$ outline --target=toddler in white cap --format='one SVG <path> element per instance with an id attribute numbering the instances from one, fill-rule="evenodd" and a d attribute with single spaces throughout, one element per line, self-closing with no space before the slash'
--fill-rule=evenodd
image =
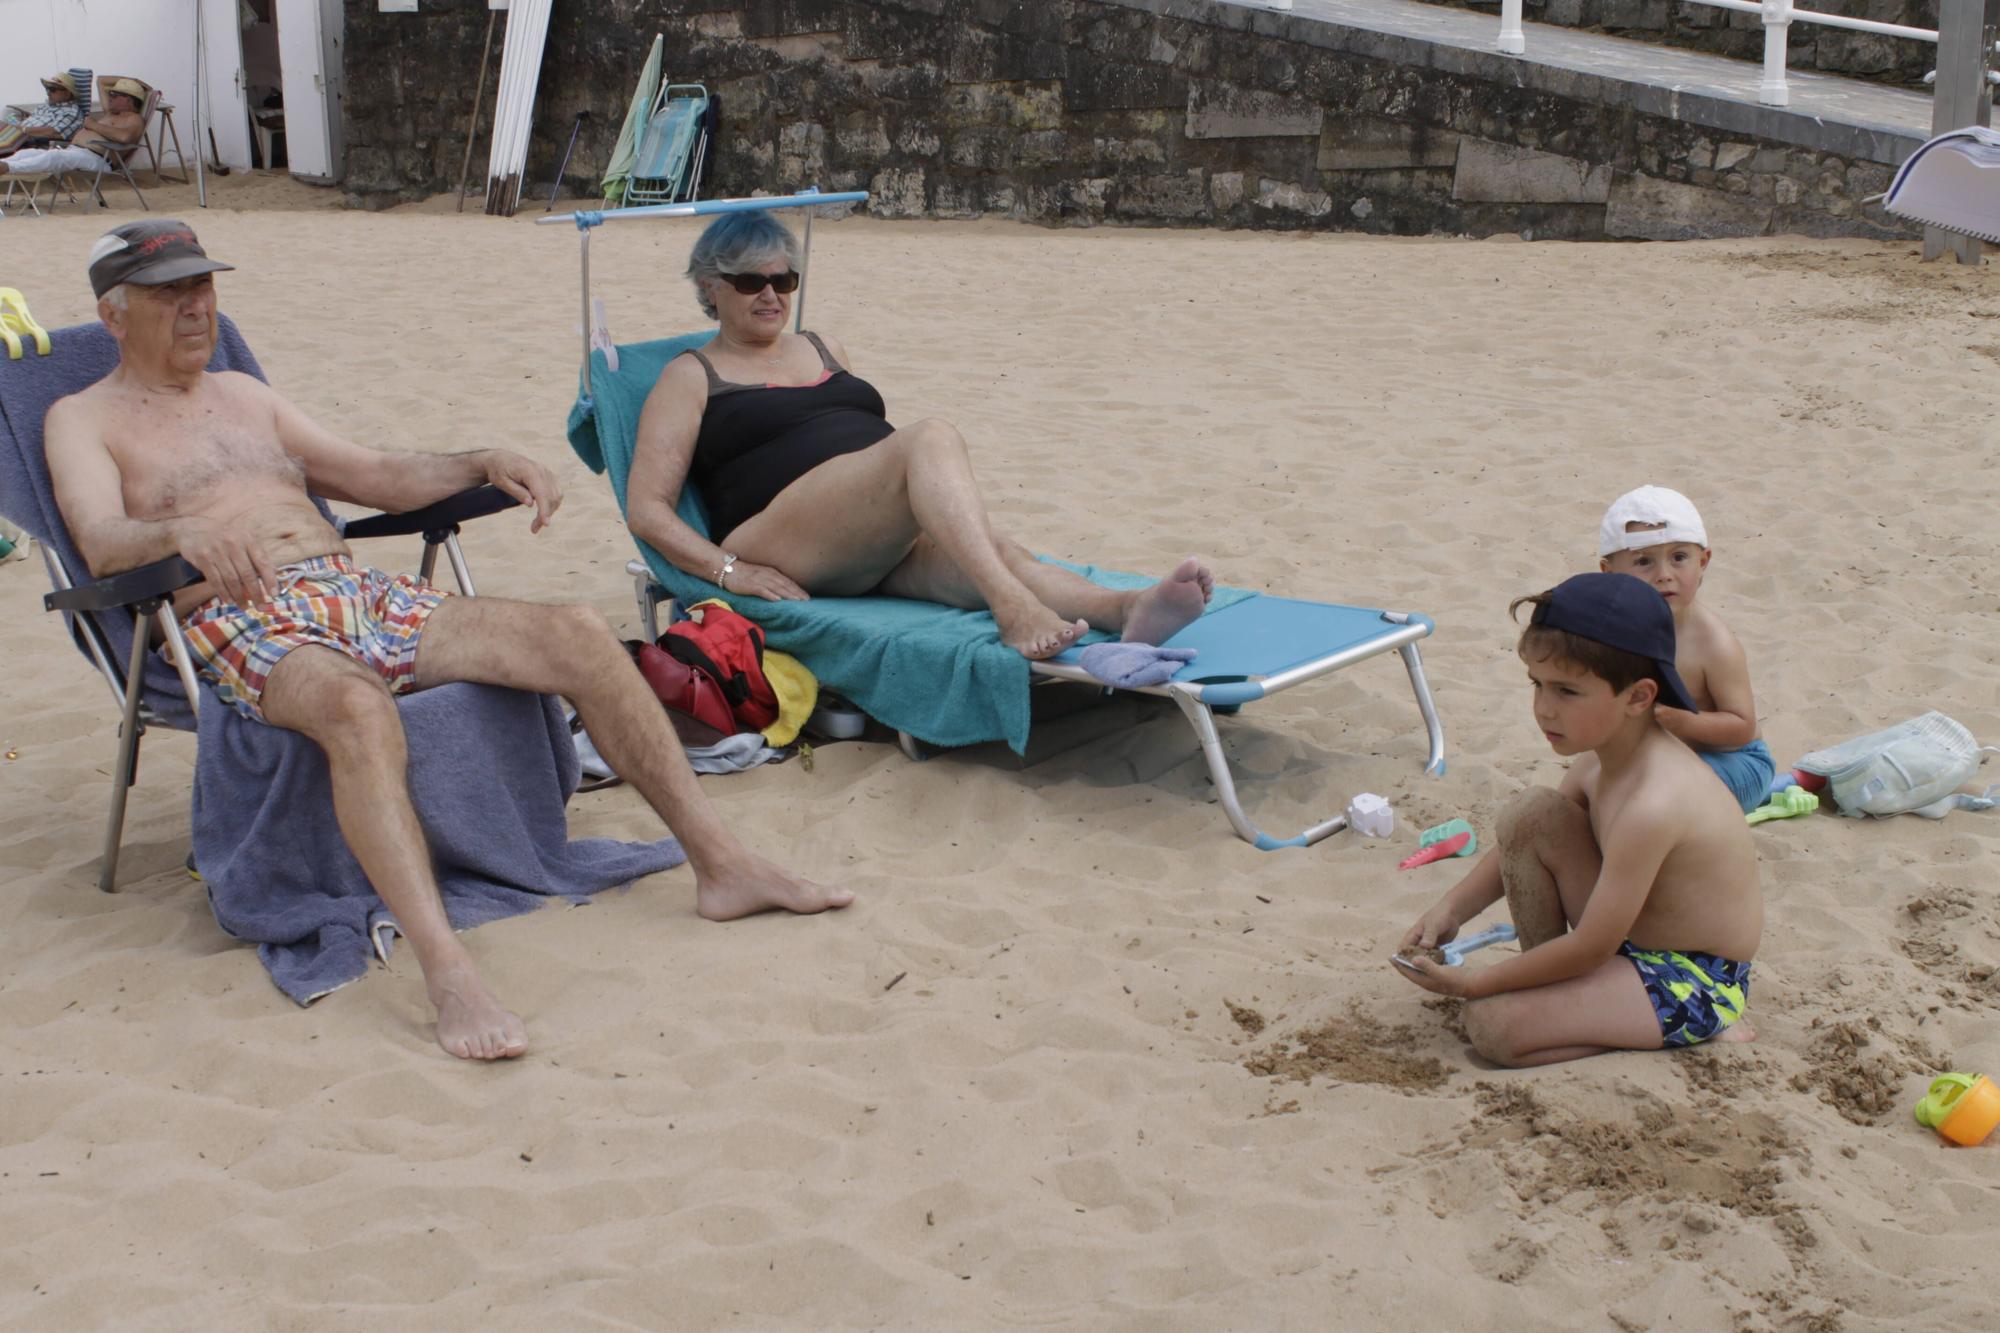
<path id="1" fill-rule="evenodd" d="M 1696 600 L 1712 555 L 1701 515 L 1685 494 L 1649 484 L 1623 494 L 1607 510 L 1599 527 L 1600 570 L 1634 575 L 1654 587 L 1668 603 L 1676 625 L 1676 668 L 1698 711 L 1660 706 L 1655 712 L 1662 726 L 1692 748 L 1713 769 L 1747 812 L 1765 803 L 1776 766 L 1759 733 L 1746 656 L 1738 639 L 1712 610 Z"/>

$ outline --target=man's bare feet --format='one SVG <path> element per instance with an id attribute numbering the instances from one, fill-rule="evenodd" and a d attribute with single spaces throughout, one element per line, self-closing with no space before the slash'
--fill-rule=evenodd
<path id="1" fill-rule="evenodd" d="M 1739 1018 L 1736 1022 L 1725 1028 L 1710 1040 L 1714 1043 L 1749 1043 L 1755 1041 L 1756 1033 L 1749 1020 Z"/>
<path id="2" fill-rule="evenodd" d="M 1213 574 L 1195 557 L 1190 556 L 1159 582 L 1136 593 L 1126 612 L 1122 636 L 1124 641 L 1159 645 L 1200 616 L 1213 592 Z"/>
<path id="3" fill-rule="evenodd" d="M 851 905 L 855 897 L 850 890 L 827 887 L 795 876 L 761 857 L 746 854 L 724 866 L 713 866 L 696 872 L 697 913 L 707 920 L 726 921 L 775 909 L 801 914 L 814 914 Z"/>
<path id="4" fill-rule="evenodd" d="M 1020 607 L 992 609 L 1003 643 L 1032 661 L 1049 658 L 1063 651 L 1090 629 L 1085 620 L 1066 621 L 1040 602 L 1029 596 Z"/>
<path id="5" fill-rule="evenodd" d="M 461 1059 L 487 1060 L 508 1059 L 520 1056 L 527 1048 L 527 1035 L 521 1019 L 503 1007 L 468 962 L 439 969 L 436 975 L 427 977 L 427 988 L 437 1012 L 437 1035 L 440 1046 Z"/>

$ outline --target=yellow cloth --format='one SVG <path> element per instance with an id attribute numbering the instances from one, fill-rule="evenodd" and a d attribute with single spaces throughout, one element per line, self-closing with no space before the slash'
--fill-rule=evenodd
<path id="1" fill-rule="evenodd" d="M 817 678 L 796 658 L 779 651 L 766 648 L 763 659 L 764 671 L 779 701 L 780 717 L 761 732 L 768 745 L 781 748 L 793 742 L 816 707 L 818 692 Z"/>
<path id="2" fill-rule="evenodd" d="M 763 669 L 778 701 L 780 717 L 761 732 L 767 744 L 776 749 L 793 743 L 816 707 L 818 692 L 817 678 L 799 661 L 790 655 L 767 647 L 763 655 Z M 689 608 L 690 614 L 709 604 L 733 610 L 723 599 L 708 599 Z"/>

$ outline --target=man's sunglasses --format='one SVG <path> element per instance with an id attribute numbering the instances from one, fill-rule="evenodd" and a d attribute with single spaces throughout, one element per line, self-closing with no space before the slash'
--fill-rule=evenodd
<path id="1" fill-rule="evenodd" d="M 795 291 L 799 285 L 800 275 L 793 270 L 775 274 L 749 273 L 729 274 L 725 273 L 718 276 L 732 285 L 739 294 L 753 296 L 761 292 L 767 284 L 778 294 L 789 294 Z"/>

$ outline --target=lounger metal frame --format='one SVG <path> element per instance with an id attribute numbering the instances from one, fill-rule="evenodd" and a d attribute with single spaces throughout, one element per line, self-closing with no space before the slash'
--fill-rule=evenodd
<path id="1" fill-rule="evenodd" d="M 1446 768 L 1444 732 L 1425 673 L 1417 643 L 1434 632 L 1434 622 L 1419 613 L 1381 610 L 1382 633 L 1258 679 L 1206 683 L 1173 681 L 1124 691 L 1171 699 L 1193 728 L 1224 814 L 1236 834 L 1260 850 L 1310 846 L 1347 827 L 1346 813 L 1327 818 L 1290 837 L 1276 837 L 1262 831 L 1243 809 L 1215 719 L 1218 712 L 1231 715 L 1245 705 L 1390 651 L 1400 655 L 1428 736 L 1425 775 L 1441 777 Z M 675 601 L 640 560 L 627 561 L 626 572 L 633 577 L 637 611 L 648 641 L 659 639 L 663 605 L 671 621 Z M 1058 661 L 1032 661 L 1029 666 L 1035 684 L 1067 681 L 1095 686 L 1108 695 L 1118 691 L 1079 666 Z M 915 762 L 929 758 L 933 748 L 907 731 L 897 732 L 899 748 Z"/>
<path id="2" fill-rule="evenodd" d="M 1347 826 L 1344 813 L 1324 820 L 1287 839 L 1262 832 L 1243 809 L 1215 721 L 1217 712 L 1235 713 L 1241 706 L 1386 652 L 1396 652 L 1402 659 L 1429 738 L 1425 774 L 1442 775 L 1446 767 L 1443 729 L 1416 645 L 1435 630 L 1429 618 L 1415 613 L 1382 610 L 1383 632 L 1261 678 L 1211 683 L 1173 682 L 1131 691 L 1171 699 L 1193 727 L 1225 815 L 1237 835 L 1261 850 L 1310 846 Z M 608 221 L 651 216 L 689 217 L 752 209 L 808 208 L 866 201 L 866 192 L 825 194 L 810 189 L 793 196 L 705 201 L 610 211 L 582 211 L 537 219 L 538 225 L 571 221 L 581 236 L 582 395 L 587 401 L 591 393 L 592 314 L 589 243 L 591 230 Z M 634 579 L 636 608 L 649 641 L 660 637 L 660 608 L 674 601 L 641 560 L 631 560 L 625 568 Z M 1060 680 L 1082 682 L 1113 691 L 1079 666 L 1038 660 L 1029 664 L 1036 683 Z M 795 302 L 794 328 L 802 328 L 813 213 L 806 213 L 800 283 Z M 898 731 L 899 747 L 915 761 L 927 758 L 930 750 L 917 736 Z"/>

